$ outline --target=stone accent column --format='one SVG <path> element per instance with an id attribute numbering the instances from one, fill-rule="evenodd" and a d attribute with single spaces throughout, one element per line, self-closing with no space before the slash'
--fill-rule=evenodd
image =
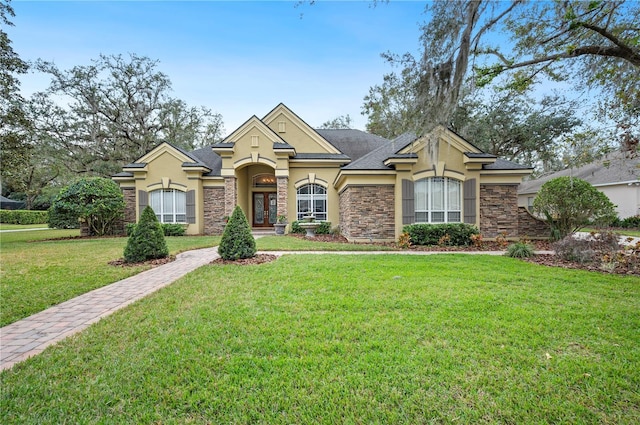
<path id="1" fill-rule="evenodd" d="M 287 216 L 288 208 L 288 177 L 277 177 L 277 215 L 282 215 Z M 288 222 L 292 222 L 296 220 L 292 218 L 288 218 Z"/>
<path id="2" fill-rule="evenodd" d="M 500 184 L 481 184 L 479 200 L 480 206 L 480 231 L 483 236 L 488 238 L 492 238 L 504 233 L 506 237 L 518 237 L 518 220 L 517 189 L 518 185 Z"/>
<path id="3" fill-rule="evenodd" d="M 225 214 L 225 189 L 221 187 L 205 187 L 203 190 L 204 213 L 203 218 L 204 222 L 203 231 L 204 235 L 210 235 L 221 234 L 224 229 L 224 222 L 223 217 L 229 214 Z"/>
<path id="4" fill-rule="evenodd" d="M 230 216 L 232 215 L 234 209 L 237 204 L 237 181 L 236 177 L 225 177 L 225 186 L 224 205 L 224 209 L 225 215 Z"/>
<path id="5" fill-rule="evenodd" d="M 125 203 L 124 220 L 124 224 L 131 223 L 136 223 L 136 192 L 135 188 L 123 188 L 122 191 Z"/>

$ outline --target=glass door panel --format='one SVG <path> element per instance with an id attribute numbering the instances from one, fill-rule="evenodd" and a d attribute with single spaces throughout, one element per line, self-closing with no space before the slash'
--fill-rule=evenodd
<path id="1" fill-rule="evenodd" d="M 277 193 L 270 193 L 268 194 L 269 204 L 269 211 L 268 218 L 269 224 L 275 224 L 277 220 Z"/>
<path id="2" fill-rule="evenodd" d="M 264 214 L 265 210 L 264 201 L 264 193 L 254 193 L 254 224 L 259 225 L 264 224 Z"/>

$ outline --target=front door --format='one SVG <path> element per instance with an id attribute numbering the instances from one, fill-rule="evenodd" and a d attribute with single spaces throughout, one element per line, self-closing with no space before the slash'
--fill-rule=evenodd
<path id="1" fill-rule="evenodd" d="M 269 227 L 276 223 L 277 215 L 277 193 L 273 192 L 253 192 L 253 218 L 252 227 Z"/>

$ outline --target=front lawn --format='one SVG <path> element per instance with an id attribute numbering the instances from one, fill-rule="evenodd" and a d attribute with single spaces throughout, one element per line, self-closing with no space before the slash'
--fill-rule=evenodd
<path id="1" fill-rule="evenodd" d="M 78 236 L 80 230 L 56 230 L 55 229 L 0 233 L 0 251 L 2 258 L 0 273 L 0 326 L 6 325 L 87 292 L 133 275 L 151 267 L 144 265 L 129 267 L 117 267 L 107 264 L 111 261 L 122 257 L 127 238 L 103 238 L 50 240 L 54 238 Z M 188 237 L 167 237 L 167 243 L 172 254 L 191 249 L 215 246 L 219 243 L 219 237 Z"/>
<path id="2" fill-rule="evenodd" d="M 205 266 L 165 288 L 97 323 L 87 330 L 2 373 L 1 423 L 263 423 L 267 424 L 342 423 L 599 423 L 634 424 L 640 422 L 640 282 L 636 278 L 543 267 L 508 258 L 456 254 L 436 256 L 356 255 L 290 255 L 260 266 Z"/>

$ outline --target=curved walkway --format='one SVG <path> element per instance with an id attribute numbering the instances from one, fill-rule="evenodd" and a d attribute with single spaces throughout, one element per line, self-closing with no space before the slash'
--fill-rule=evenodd
<path id="1" fill-rule="evenodd" d="M 217 247 L 182 252 L 176 256 L 176 260 L 84 294 L 4 327 L 0 329 L 0 370 L 11 368 L 15 364 L 39 353 L 49 346 L 65 338 L 83 330 L 92 324 L 122 308 L 170 284 L 190 272 L 218 258 Z M 497 252 L 469 251 L 465 252 L 411 251 L 310 251 L 262 252 L 281 256 L 287 254 L 332 254 L 347 255 L 397 254 L 408 255 L 463 254 L 504 255 L 503 251 Z M 544 250 L 537 253 L 549 253 Z"/>

